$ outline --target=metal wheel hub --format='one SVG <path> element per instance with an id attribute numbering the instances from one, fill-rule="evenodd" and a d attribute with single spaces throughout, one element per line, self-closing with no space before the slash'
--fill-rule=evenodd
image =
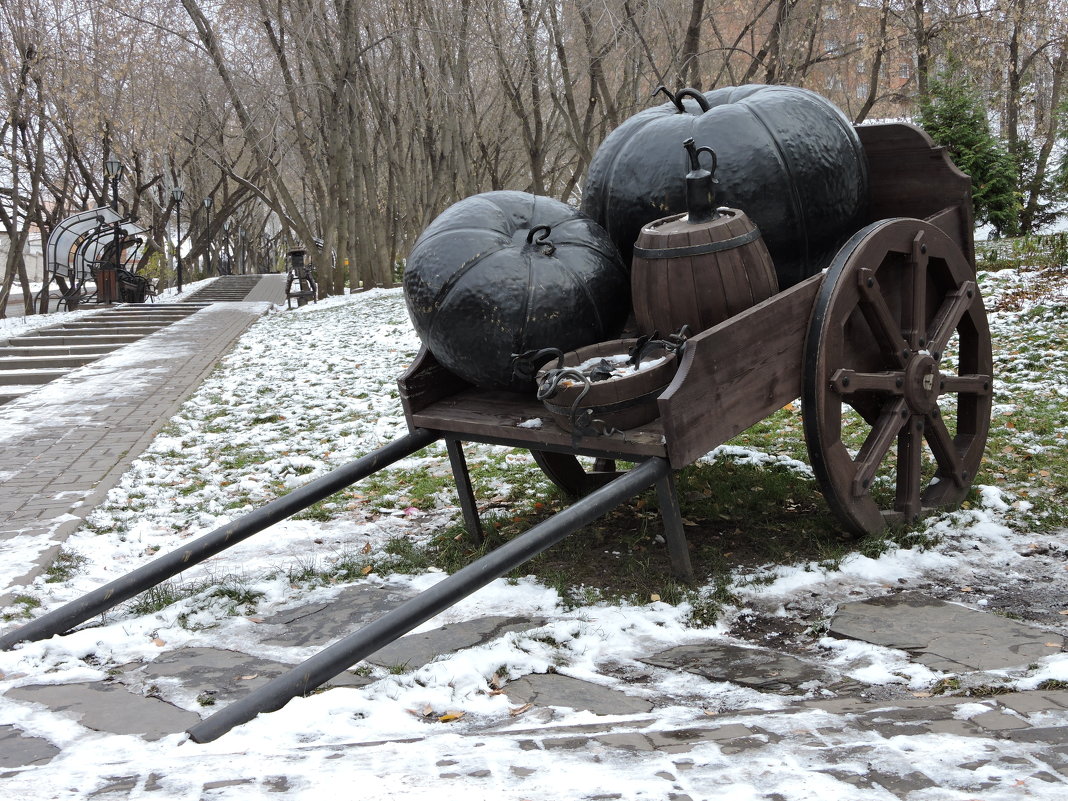
<path id="1" fill-rule="evenodd" d="M 936 408 L 938 399 L 944 386 L 936 360 L 929 354 L 922 351 L 912 355 L 904 372 L 903 379 L 904 396 L 910 410 L 915 414 L 926 415 Z"/>

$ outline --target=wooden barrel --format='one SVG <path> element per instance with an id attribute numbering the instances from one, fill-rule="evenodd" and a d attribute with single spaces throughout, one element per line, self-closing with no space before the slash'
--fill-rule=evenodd
<path id="1" fill-rule="evenodd" d="M 544 406 L 556 423 L 566 431 L 575 431 L 575 423 L 601 421 L 592 427 L 600 433 L 613 428 L 622 430 L 636 428 L 659 417 L 657 400 L 673 379 L 678 366 L 677 354 L 661 347 L 653 347 L 642 356 L 643 369 L 609 379 L 590 383 L 572 382 L 561 383 L 552 395 L 543 399 Z M 626 357 L 637 339 L 624 339 L 598 343 L 564 354 L 562 367 L 574 368 L 594 360 Z M 557 365 L 555 359 L 540 370 L 537 377 L 539 387 L 544 385 L 547 376 Z"/>
<path id="2" fill-rule="evenodd" d="M 777 293 L 778 285 L 774 266 L 758 229 L 741 210 L 721 208 L 713 221 L 699 224 L 689 224 L 687 213 L 656 220 L 642 228 L 634 249 L 632 264 L 632 293 L 635 318 L 642 335 L 657 331 L 662 335 L 674 333 L 683 325 L 689 326 L 691 335 L 713 326 Z"/>

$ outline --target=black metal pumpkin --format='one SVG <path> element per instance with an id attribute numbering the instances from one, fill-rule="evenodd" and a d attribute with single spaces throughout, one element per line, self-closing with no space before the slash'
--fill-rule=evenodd
<path id="1" fill-rule="evenodd" d="M 629 273 L 605 230 L 572 207 L 553 199 L 515 191 L 495 191 L 468 197 L 445 210 L 421 234 L 407 260 L 404 277 L 405 300 L 417 334 L 439 363 L 463 379 L 485 388 L 533 391 L 533 377 L 513 375 L 512 355 L 549 346 L 566 351 L 619 336 L 630 310 Z"/>
<path id="2" fill-rule="evenodd" d="M 859 227 L 868 195 L 866 158 L 859 140 L 849 120 L 827 100 L 805 89 L 783 86 L 751 85 L 718 89 L 704 94 L 685 88 L 664 105 L 643 111 L 627 120 L 606 138 L 591 161 L 581 209 L 606 228 L 629 265 L 632 247 L 645 223 L 686 210 L 687 154 L 680 145 L 690 137 L 714 150 L 718 157 L 718 203 L 743 210 L 760 229 L 776 266 L 780 288 L 784 289 L 821 270 L 833 255 L 841 239 Z"/>

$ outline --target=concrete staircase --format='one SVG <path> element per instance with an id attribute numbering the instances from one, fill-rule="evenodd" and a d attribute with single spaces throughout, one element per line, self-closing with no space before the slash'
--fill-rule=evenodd
<path id="1" fill-rule="evenodd" d="M 225 302 L 244 302 L 263 277 L 258 275 L 250 275 L 220 276 L 209 284 L 192 294 L 185 302 L 190 303 Z"/>
<path id="2" fill-rule="evenodd" d="M 125 345 L 138 340 L 196 312 L 207 304 L 184 303 L 116 306 L 69 322 L 37 330 L 22 336 L 16 336 L 0 342 L 0 405 L 10 401 L 77 368 L 88 364 Z"/>

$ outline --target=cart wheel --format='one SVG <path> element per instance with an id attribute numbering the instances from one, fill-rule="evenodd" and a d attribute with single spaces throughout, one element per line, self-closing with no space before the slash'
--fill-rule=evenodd
<path id="1" fill-rule="evenodd" d="M 932 510 L 957 506 L 964 499 L 979 467 L 988 433 L 992 401 L 992 356 L 987 320 L 973 269 L 955 242 L 933 224 L 913 219 L 889 219 L 867 226 L 849 240 L 829 266 L 812 313 L 803 362 L 803 424 L 812 467 L 831 508 L 846 526 L 857 533 L 875 532 L 892 522 L 911 521 Z"/>
<path id="2" fill-rule="evenodd" d="M 620 474 L 616 469 L 614 459 L 595 459 L 592 470 L 587 471 L 576 456 L 569 454 L 532 450 L 531 454 L 536 463 L 551 481 L 572 497 L 581 497 L 606 484 Z"/>

